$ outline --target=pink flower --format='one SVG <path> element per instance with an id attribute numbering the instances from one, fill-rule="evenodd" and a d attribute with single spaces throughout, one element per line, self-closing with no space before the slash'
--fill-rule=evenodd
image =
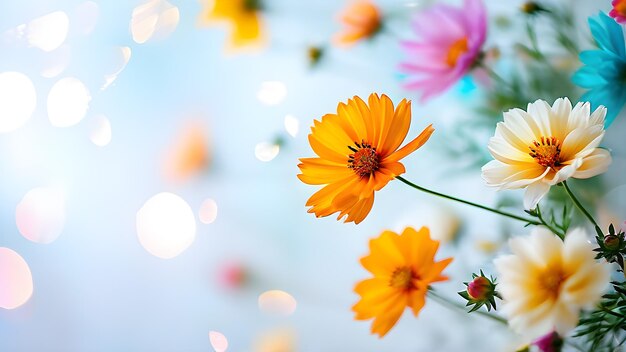
<path id="1" fill-rule="evenodd" d="M 401 64 L 400 69 L 409 76 L 405 88 L 422 92 L 420 100 L 424 102 L 431 97 L 443 92 L 465 75 L 476 62 L 480 55 L 486 37 L 487 21 L 486 11 L 481 0 L 464 0 L 463 9 L 441 4 L 436 5 L 418 14 L 412 22 L 413 28 L 419 39 L 403 41 L 401 44 L 408 56 L 407 60 Z"/>
<path id="2" fill-rule="evenodd" d="M 618 23 L 622 24 L 626 23 L 626 0 L 613 0 L 612 3 L 613 8 L 609 13 L 610 16 L 615 19 Z"/>

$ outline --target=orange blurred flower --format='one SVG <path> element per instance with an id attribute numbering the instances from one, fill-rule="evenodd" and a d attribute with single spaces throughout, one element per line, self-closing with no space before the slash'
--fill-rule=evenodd
<path id="1" fill-rule="evenodd" d="M 360 223 L 371 210 L 374 199 L 374 192 L 380 190 L 391 180 L 405 172 L 404 165 L 399 161 L 422 146 L 429 138 L 434 130 L 432 125 L 428 126 L 414 139 L 398 150 L 408 133 L 411 121 L 411 103 L 404 98 L 395 109 L 390 98 L 385 95 L 370 94 L 367 105 L 361 98 L 356 96 L 346 104 L 339 103 L 336 114 L 327 114 L 319 121 L 315 120 L 309 136 L 309 141 L 313 151 L 320 157 L 300 159 L 299 167 L 302 173 L 297 177 L 306 184 L 325 186 L 308 199 L 306 205 L 311 207 L 308 212 L 322 218 L 339 211 L 338 220 L 347 215 L 345 222 Z"/>
<path id="2" fill-rule="evenodd" d="M 344 10 L 340 15 L 339 19 L 345 28 L 334 36 L 333 41 L 336 45 L 343 46 L 351 45 L 363 39 L 372 37 L 380 30 L 382 22 L 380 10 L 372 1 L 366 0 L 354 0 Z"/>
<path id="3" fill-rule="evenodd" d="M 168 179 L 176 181 L 183 181 L 199 173 L 209 167 L 211 157 L 208 142 L 208 136 L 206 135 L 204 126 L 200 123 L 190 123 L 176 136 L 173 143 L 165 155 L 164 168 L 165 175 Z"/>
<path id="4" fill-rule="evenodd" d="M 210 25 L 212 24 L 227 23 L 231 29 L 230 37 L 230 41 L 227 47 L 229 50 L 256 47 L 261 47 L 265 42 L 265 32 L 262 19 L 260 15 L 262 8 L 262 0 L 201 0 L 205 7 L 201 15 L 201 23 Z"/>
<path id="5" fill-rule="evenodd" d="M 418 231 L 408 226 L 400 235 L 390 231 L 383 232 L 378 238 L 369 241 L 370 254 L 361 259 L 361 265 L 375 277 L 358 282 L 354 291 L 361 296 L 360 300 L 352 309 L 356 314 L 354 319 L 361 320 L 374 319 L 371 329 L 372 334 L 377 334 L 382 338 L 395 324 L 408 306 L 416 317 L 424 305 L 428 288 L 431 283 L 446 281 L 447 277 L 441 274 L 453 259 L 449 258 L 436 262 L 434 258 L 439 246 L 439 241 L 431 240 L 428 227 L 423 227 Z"/>

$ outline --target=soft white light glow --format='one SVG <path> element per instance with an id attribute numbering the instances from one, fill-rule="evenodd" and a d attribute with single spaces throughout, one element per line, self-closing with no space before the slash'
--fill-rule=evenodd
<path id="1" fill-rule="evenodd" d="M 109 144 L 111 140 L 112 135 L 111 125 L 109 119 L 103 115 L 99 115 L 94 118 L 93 126 L 90 135 L 90 139 L 94 144 L 98 146 L 103 147 Z"/>
<path id="2" fill-rule="evenodd" d="M 299 120 L 295 117 L 292 115 L 288 114 L 287 116 L 286 114 L 284 121 L 284 125 L 286 130 L 289 134 L 290 135 L 295 138 L 297 135 L 299 131 Z"/>
<path id="3" fill-rule="evenodd" d="M 131 57 L 132 52 L 130 47 L 117 47 L 116 63 L 114 64 L 114 68 L 112 72 L 104 76 L 105 82 L 101 88 L 103 90 L 110 86 L 117 78 L 117 76 L 121 73 L 128 63 Z"/>
<path id="4" fill-rule="evenodd" d="M 259 296 L 258 301 L 259 306 L 260 310 L 266 313 L 271 314 L 286 316 L 293 314 L 295 312 L 297 304 L 295 298 L 288 293 L 284 291 L 278 290 L 271 290 L 263 293 Z"/>
<path id="5" fill-rule="evenodd" d="M 62 231 L 66 220 L 65 197 L 62 191 L 58 189 L 50 187 L 41 187 L 30 190 L 23 198 L 16 208 L 16 224 L 20 233 L 29 240 L 38 243 L 50 243 L 57 239 Z"/>
<path id="6" fill-rule="evenodd" d="M 287 89 L 284 83 L 277 81 L 267 81 L 262 83 L 261 87 L 257 94 L 258 100 L 263 104 L 271 106 L 280 104 L 286 97 L 287 93 Z"/>
<path id="7" fill-rule="evenodd" d="M 196 233 L 196 226 L 194 214 L 187 202 L 175 194 L 163 192 L 156 195 L 149 199 L 138 212 L 136 218 L 136 227 L 140 243 L 148 252 L 157 257 L 167 259 L 175 257 L 179 255 L 193 243 Z"/>
<path id="8" fill-rule="evenodd" d="M 42 61 L 41 75 L 46 78 L 53 78 L 59 75 L 69 66 L 71 58 L 71 51 L 70 47 L 66 44 L 54 51 L 46 54 Z"/>
<path id="9" fill-rule="evenodd" d="M 265 142 L 260 142 L 255 147 L 255 155 L 257 159 L 264 162 L 268 162 L 274 159 L 279 153 L 280 149 L 279 145 Z"/>
<path id="10" fill-rule="evenodd" d="M 56 82 L 49 92 L 47 103 L 48 116 L 52 125 L 56 127 L 67 127 L 72 126 L 80 122 L 87 112 L 91 98 L 90 93 L 85 85 L 79 80 L 75 78 L 63 78 Z"/>
<path id="11" fill-rule="evenodd" d="M 214 199 L 205 199 L 201 206 L 199 212 L 199 217 L 201 222 L 205 224 L 209 224 L 214 222 L 217 216 L 218 208 L 217 204 Z"/>
<path id="12" fill-rule="evenodd" d="M 210 342 L 215 352 L 224 352 L 227 350 L 228 346 L 228 341 L 226 337 L 222 333 L 215 331 L 211 331 L 210 330 L 209 335 Z"/>
<path id="13" fill-rule="evenodd" d="M 24 25 L 18 26 L 18 33 L 23 33 L 31 46 L 36 47 L 44 51 L 52 51 L 59 47 L 63 44 L 67 37 L 69 26 L 69 19 L 66 13 L 61 11 L 57 11 L 35 19 Z"/>
<path id="14" fill-rule="evenodd" d="M 75 9 L 72 18 L 72 25 L 73 31 L 77 32 L 83 35 L 89 35 L 94 29 L 98 21 L 99 13 L 99 7 L 95 2 L 91 1 L 87 1 L 78 5 Z"/>
<path id="15" fill-rule="evenodd" d="M 142 44 L 151 39 L 163 39 L 172 33 L 177 27 L 179 20 L 179 11 L 177 7 L 164 0 L 150 0 L 138 6 L 133 10 L 130 28 L 133 39 L 137 44 Z"/>
<path id="16" fill-rule="evenodd" d="M 0 133 L 13 131 L 25 124 L 30 118 L 36 107 L 36 92 L 33 84 L 29 78 L 23 74 L 16 72 L 6 72 L 0 74 Z"/>
<path id="17" fill-rule="evenodd" d="M 0 247 L 0 289 L 0 308 L 9 309 L 15 309 L 27 302 L 33 294 L 33 286 L 32 275 L 29 267 L 25 260 L 16 252 L 8 248 Z"/>

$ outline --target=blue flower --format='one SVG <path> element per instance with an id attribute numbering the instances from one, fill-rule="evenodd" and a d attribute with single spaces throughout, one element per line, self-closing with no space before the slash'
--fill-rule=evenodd
<path id="1" fill-rule="evenodd" d="M 572 80 L 576 85 L 589 90 L 581 97 L 580 101 L 589 101 L 594 109 L 603 104 L 607 109 L 607 115 L 605 124 L 606 128 L 612 123 L 626 102 L 626 49 L 622 27 L 606 14 L 601 12 L 597 17 L 589 17 L 588 21 L 591 32 L 600 50 L 592 50 L 584 51 L 579 55 L 580 59 L 585 65 L 574 74 Z"/>

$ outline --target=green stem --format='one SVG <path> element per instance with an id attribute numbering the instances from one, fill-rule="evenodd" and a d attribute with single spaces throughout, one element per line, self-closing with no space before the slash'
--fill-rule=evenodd
<path id="1" fill-rule="evenodd" d="M 549 229 L 560 238 L 563 240 L 564 240 L 565 236 L 565 234 L 552 227 L 543 217 L 538 203 L 536 208 L 537 212 L 537 217 L 541 222 L 541 223 Z"/>
<path id="2" fill-rule="evenodd" d="M 485 206 L 471 202 L 461 199 L 437 192 L 424 188 L 413 183 L 407 180 L 400 176 L 396 176 L 396 180 L 397 179 L 406 184 L 420 191 L 451 200 L 476 207 L 485 210 L 507 217 L 517 220 L 522 221 L 529 224 L 536 225 L 542 225 L 542 223 L 529 219 L 509 213 Z"/>
<path id="3" fill-rule="evenodd" d="M 597 229 L 600 229 L 597 223 L 591 215 L 584 207 L 581 203 L 573 193 L 566 182 L 567 181 L 563 181 L 562 183 L 566 191 L 573 202 L 577 207 L 589 220 Z"/>
<path id="4" fill-rule="evenodd" d="M 440 295 L 433 289 L 429 287 L 428 295 L 435 300 L 455 310 L 459 310 L 467 313 L 466 307 L 459 303 L 455 302 L 450 299 Z M 506 319 L 500 317 L 490 313 L 483 311 L 478 310 L 473 313 L 476 313 L 505 325 L 509 324 Z"/>

